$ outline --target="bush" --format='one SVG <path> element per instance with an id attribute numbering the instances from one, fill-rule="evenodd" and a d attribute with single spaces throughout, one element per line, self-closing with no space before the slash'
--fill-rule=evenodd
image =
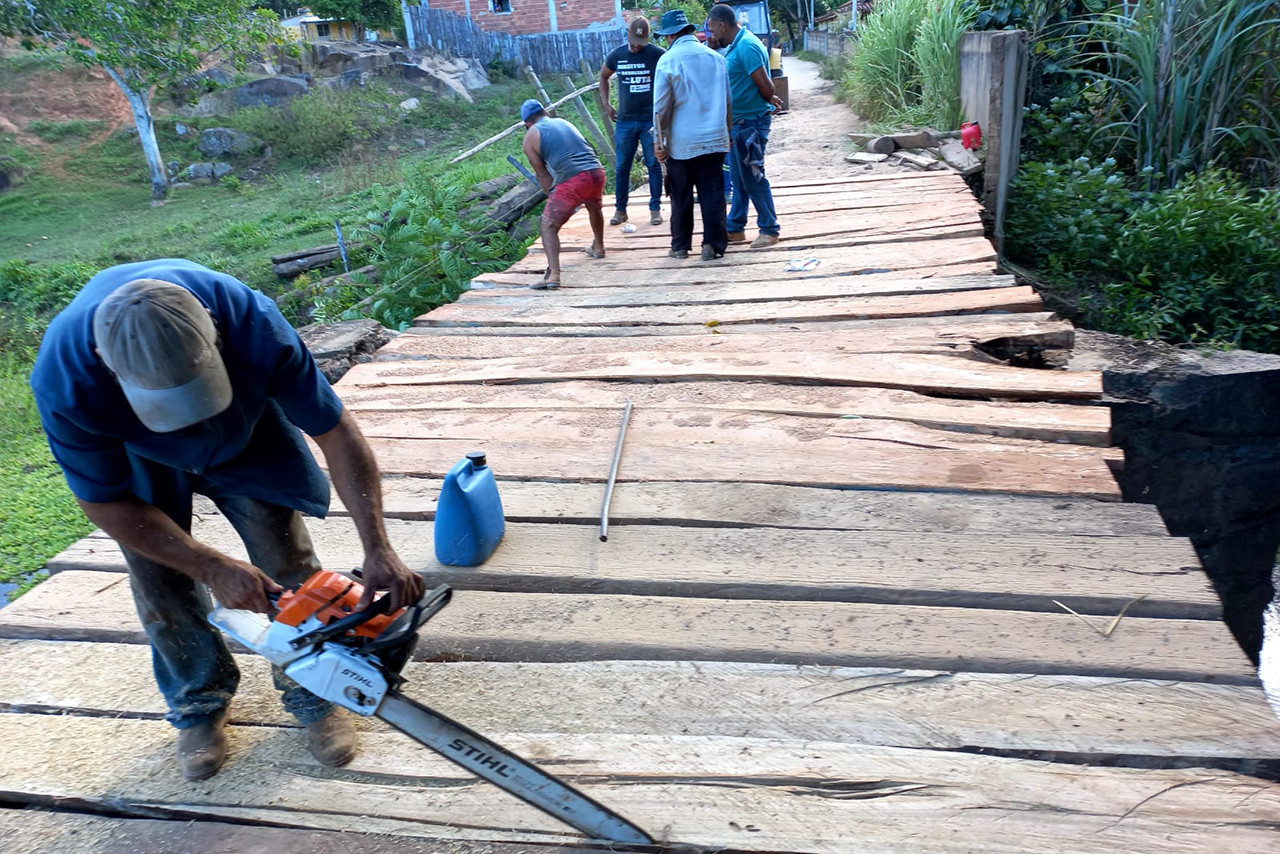
<path id="1" fill-rule="evenodd" d="M 46 142 L 57 142 L 72 138 L 82 139 L 92 136 L 103 128 L 103 122 L 92 120 L 77 120 L 58 122 L 52 122 L 40 120 L 34 121 L 27 125 L 26 130 Z"/>
<path id="2" fill-rule="evenodd" d="M 1114 160 L 1109 159 L 1096 163 L 1084 156 L 1064 164 L 1024 163 L 1011 183 L 1005 232 L 1007 254 L 1018 262 L 1063 276 L 1101 272 L 1107 268 L 1115 236 L 1136 200 Z"/>
<path id="3" fill-rule="evenodd" d="M 1117 237 L 1109 262 L 1118 279 L 1104 286 L 1097 308 L 1101 321 L 1111 332 L 1178 342 L 1203 342 L 1280 353 L 1280 191 L 1254 193 L 1226 173 L 1215 171 L 1183 182 L 1175 189 L 1157 194 L 1130 216 Z"/>

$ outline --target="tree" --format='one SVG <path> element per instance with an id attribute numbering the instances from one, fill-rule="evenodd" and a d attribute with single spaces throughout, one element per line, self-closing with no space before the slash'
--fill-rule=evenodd
<path id="1" fill-rule="evenodd" d="M 314 0 L 308 5 L 312 12 L 319 17 L 353 22 L 365 29 L 392 31 L 403 26 L 403 21 L 400 0 Z"/>
<path id="2" fill-rule="evenodd" d="M 241 66 L 253 51 L 269 43 L 283 43 L 278 18 L 271 12 L 253 9 L 251 0 L 112 0 L 100 3 L 81 0 L 0 0 L 0 36 L 18 36 L 28 50 L 62 52 L 79 64 L 101 67 L 128 99 L 149 168 L 153 200 L 160 201 L 167 195 L 168 183 L 155 135 L 150 102 L 157 86 L 197 72 L 210 54 L 218 53 Z"/>

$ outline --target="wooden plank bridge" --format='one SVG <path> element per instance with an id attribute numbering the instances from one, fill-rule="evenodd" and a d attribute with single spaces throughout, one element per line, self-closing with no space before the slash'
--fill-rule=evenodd
<path id="1" fill-rule="evenodd" d="M 390 533 L 409 566 L 458 588 L 454 602 L 429 627 L 406 690 L 567 777 L 672 845 L 759 852 L 1059 852 L 1276 851 L 1280 821 L 1280 732 L 1187 541 L 1169 537 L 1153 508 L 1119 503 L 1099 374 L 1014 366 L 1062 359 L 1073 329 L 1046 312 L 1035 293 L 998 274 L 965 184 L 952 174 L 920 173 L 776 187 L 785 240 L 769 251 L 738 250 L 713 263 L 667 259 L 665 227 L 610 233 L 607 259 L 588 260 L 582 217 L 566 226 L 563 290 L 531 292 L 543 263 L 537 246 L 508 271 L 485 276 L 458 302 L 429 313 L 337 385 L 383 465 Z M 215 837 L 228 850 L 504 852 L 580 849 L 574 833 L 366 720 L 362 753 L 343 770 L 318 767 L 277 702 L 264 661 L 241 655 L 245 679 L 232 710 L 232 759 L 216 778 L 194 785 L 181 780 L 117 547 L 96 533 L 51 562 L 52 578 L 0 613 L 0 791 L 8 805 L 68 805 L 108 817 L 0 810 L 4 851 L 194 850 Z M 431 519 L 441 476 L 466 450 L 485 448 L 499 479 L 509 526 L 504 545 L 479 569 L 442 568 L 432 560 Z M 348 516 L 342 509 L 311 528 L 321 557 L 332 568 L 357 565 L 361 550 Z M 606 543 L 597 536 L 602 491 L 625 400 L 634 402 Z M 197 537 L 239 556 L 244 552 L 217 512 L 205 507 L 195 524 Z"/>

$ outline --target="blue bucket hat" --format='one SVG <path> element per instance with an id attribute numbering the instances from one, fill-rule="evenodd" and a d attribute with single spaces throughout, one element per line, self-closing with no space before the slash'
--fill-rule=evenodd
<path id="1" fill-rule="evenodd" d="M 674 9 L 663 13 L 656 34 L 665 37 L 677 34 L 687 29 L 694 28 L 688 20 L 685 11 L 681 9 Z"/>
<path id="2" fill-rule="evenodd" d="M 527 99 L 522 104 L 520 110 L 521 121 L 527 122 L 531 117 L 543 112 L 545 112 L 545 107 L 541 102 L 535 99 Z"/>

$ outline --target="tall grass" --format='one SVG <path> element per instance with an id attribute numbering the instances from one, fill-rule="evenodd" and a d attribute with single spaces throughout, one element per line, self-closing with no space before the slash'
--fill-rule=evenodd
<path id="1" fill-rule="evenodd" d="M 940 129 L 955 129 L 960 119 L 958 44 L 961 35 L 973 24 L 976 12 L 973 4 L 967 0 L 891 0 L 876 4 L 873 13 L 859 26 L 859 38 L 838 94 L 860 115 L 870 121 L 934 126 Z"/>
<path id="2" fill-rule="evenodd" d="M 961 119 L 958 46 L 960 38 L 973 25 L 976 15 L 974 4 L 965 0 L 941 0 L 935 11 L 922 19 L 919 24 L 913 55 L 919 67 L 921 108 L 932 118 L 931 123 L 942 129 L 953 129 L 959 126 Z"/>
<path id="3" fill-rule="evenodd" d="M 1280 75 L 1280 0 L 1140 0 L 1128 11 L 1115 11 L 1097 17 L 1091 31 L 1099 48 L 1083 57 L 1086 62 L 1098 62 L 1104 70 L 1084 72 L 1098 79 L 1108 94 L 1113 119 L 1100 132 L 1134 148 L 1137 170 L 1147 169 L 1148 190 L 1176 185 L 1180 178 L 1228 160 L 1247 171 L 1268 170 L 1274 178 L 1280 158 L 1280 116 L 1274 99 Z"/>

